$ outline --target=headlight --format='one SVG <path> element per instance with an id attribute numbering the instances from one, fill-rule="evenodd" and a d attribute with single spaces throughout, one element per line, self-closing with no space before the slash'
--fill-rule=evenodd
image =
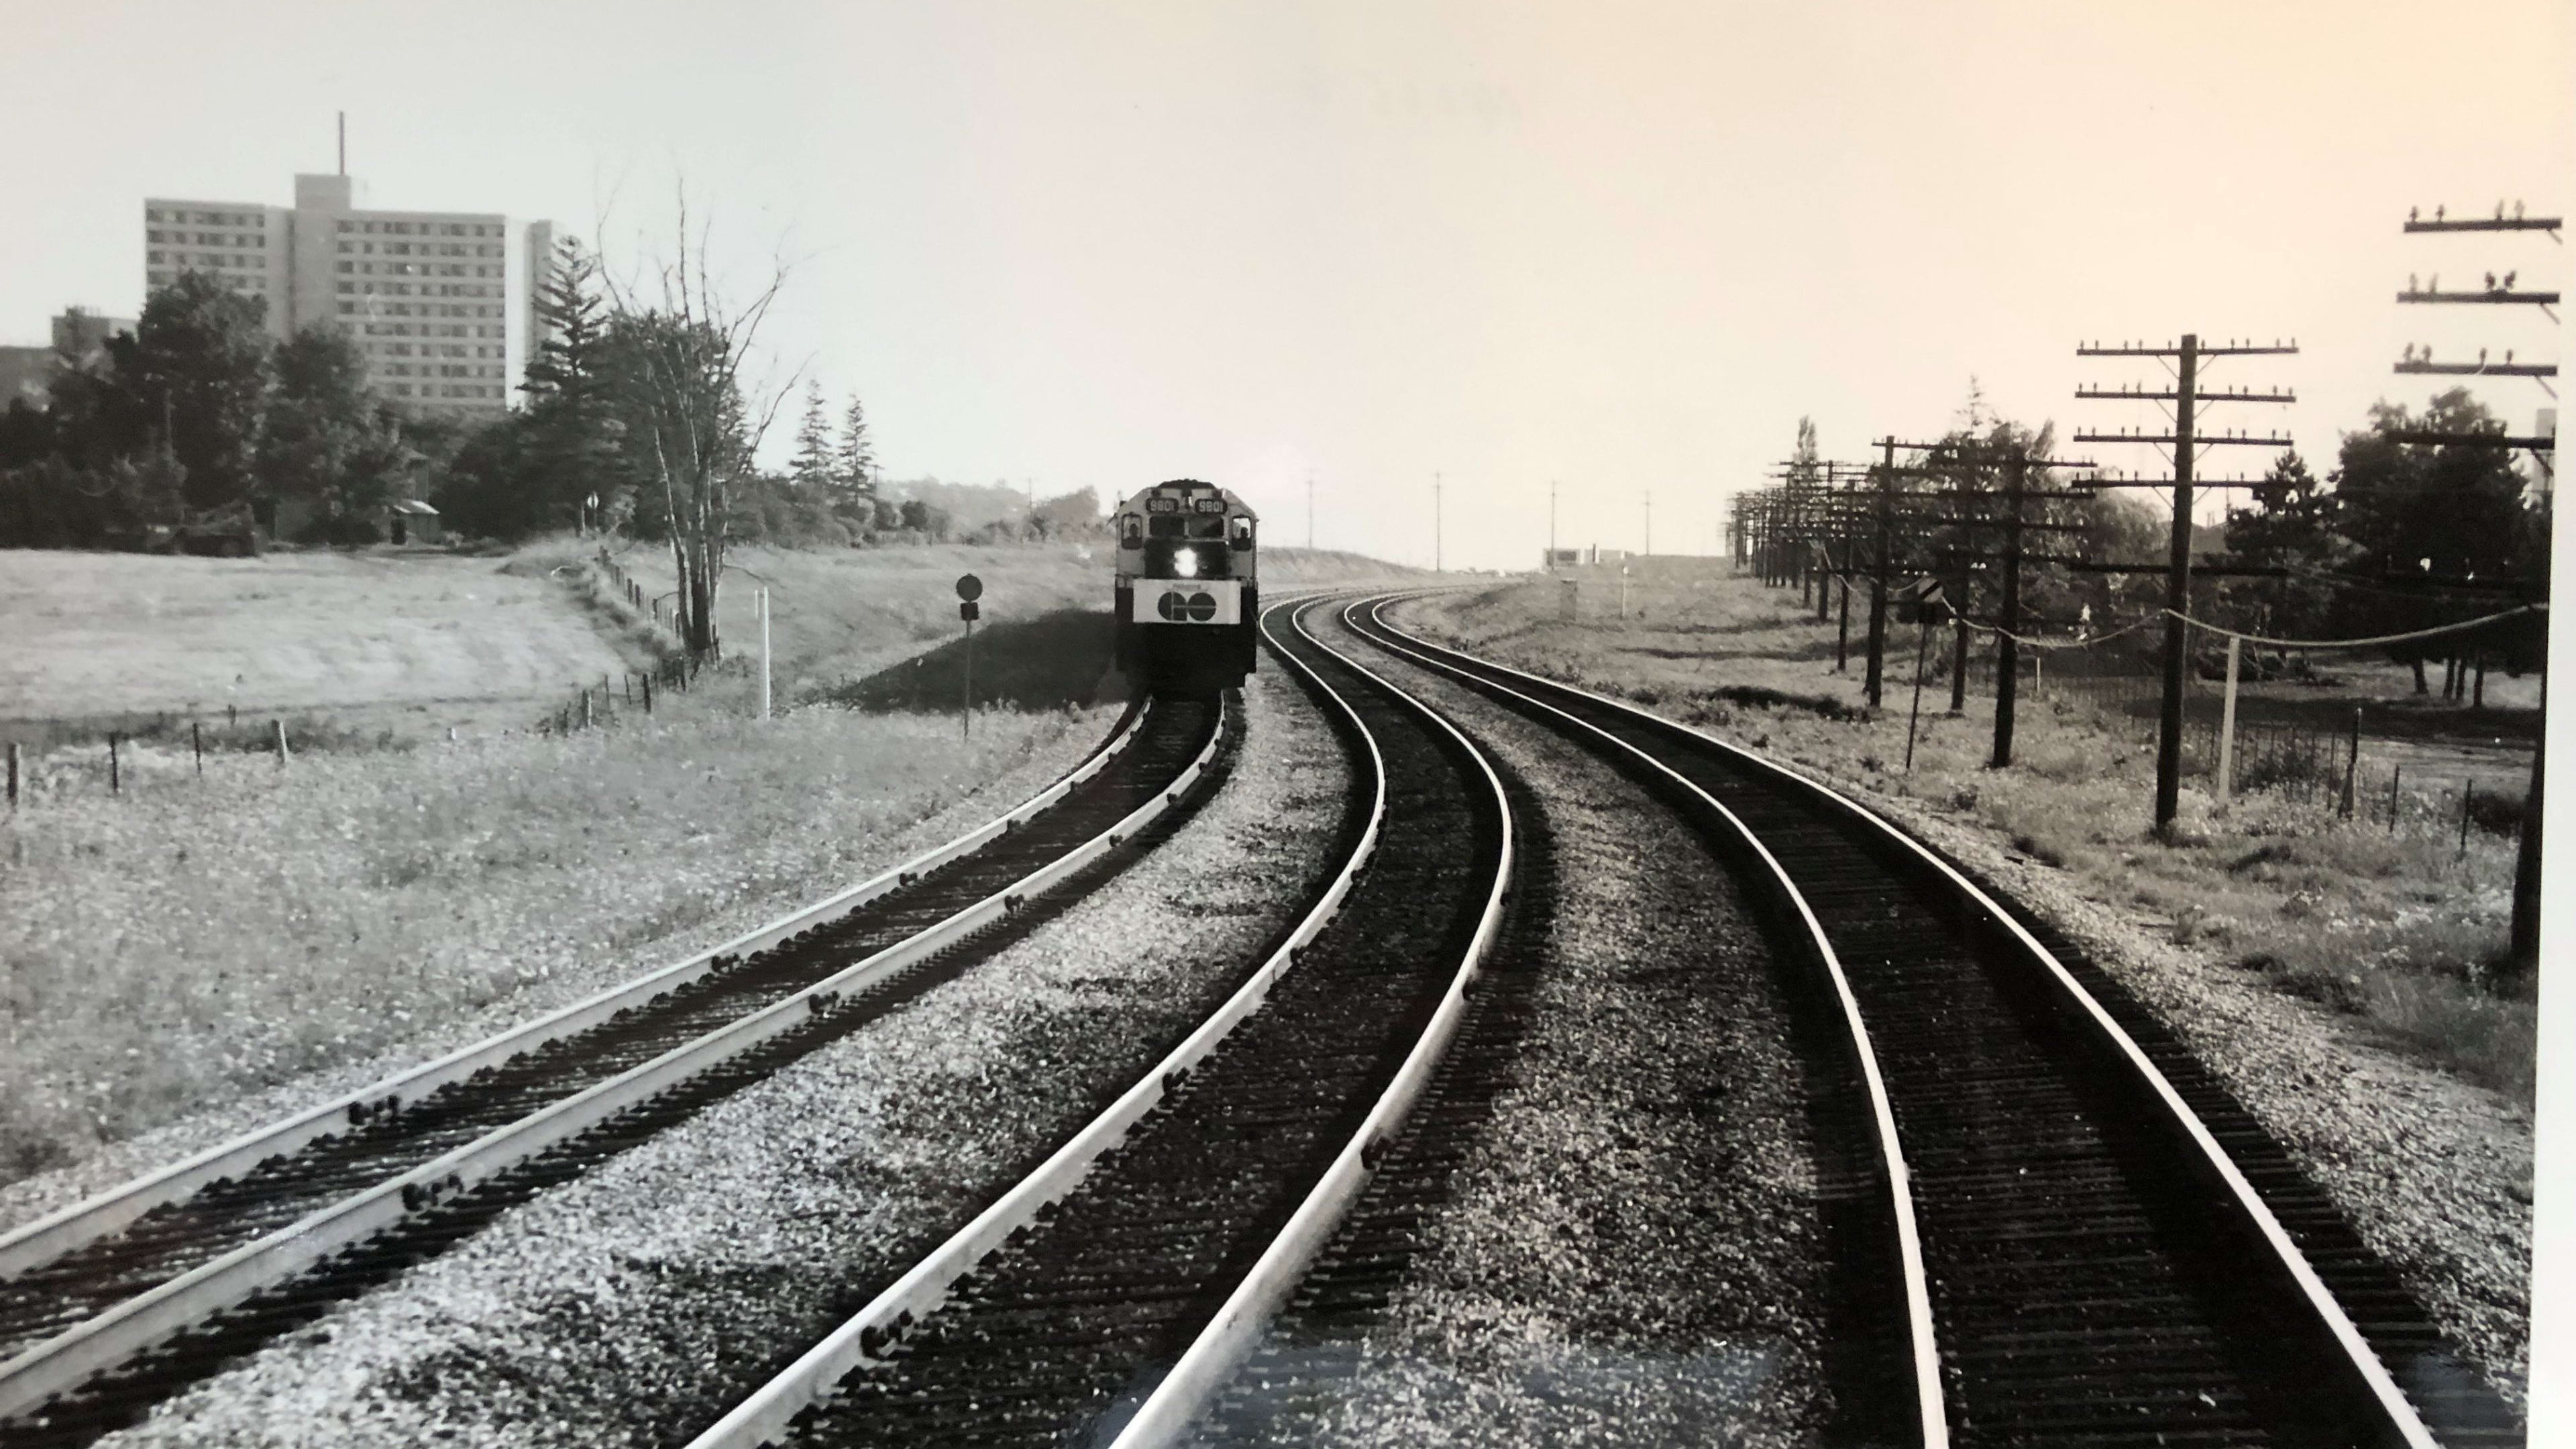
<path id="1" fill-rule="evenodd" d="M 1175 550 L 1172 555 L 1172 569 L 1175 576 L 1181 578 L 1194 578 L 1198 570 L 1198 557 L 1195 550 L 1184 548 Z"/>

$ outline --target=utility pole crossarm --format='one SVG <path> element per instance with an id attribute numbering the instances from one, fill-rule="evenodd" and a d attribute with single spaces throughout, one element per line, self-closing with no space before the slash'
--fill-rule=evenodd
<path id="1" fill-rule="evenodd" d="M 2411 360 L 2398 362 L 2393 369 L 2395 373 L 2470 376 L 2508 376 L 2538 378 L 2550 378 L 2560 375 L 2557 364 L 2491 363 L 2439 363 L 2428 360 Z"/>
<path id="2" fill-rule="evenodd" d="M 2300 351 L 2294 340 L 2287 344 L 2275 343 L 2271 345 L 2200 345 L 2189 350 L 2196 357 L 2255 355 L 2295 355 Z M 2122 356 L 2178 358 L 2184 355 L 2185 348 L 2171 345 L 2160 347 L 2124 344 L 2113 348 L 2094 345 L 2079 346 L 2076 351 L 2078 356 Z"/>
<path id="3" fill-rule="evenodd" d="M 2182 394 L 2173 390 L 2151 391 L 2133 388 L 2121 389 L 2079 388 L 2074 395 L 2078 400 L 2131 400 L 2180 401 Z M 2295 393 L 2287 391 L 2266 393 L 2226 392 L 2200 392 L 2193 399 L 2196 403 L 2232 402 L 2292 404 L 2297 401 Z"/>
<path id="4" fill-rule="evenodd" d="M 2542 231 L 2558 232 L 2564 223 L 2560 217 L 2526 217 L 2473 219 L 2424 221 L 2410 217 L 2403 227 L 2405 233 Z"/>
<path id="5" fill-rule="evenodd" d="M 2120 488 L 2169 488 L 2175 485 L 2176 479 L 2168 477 L 2087 481 L 2085 486 L 2091 489 Z M 2202 488 L 2229 488 L 2261 486 L 2266 480 L 2239 477 L 2226 479 L 2204 479 L 2195 477 L 2188 480 L 2191 486 Z"/>
<path id="6" fill-rule="evenodd" d="M 2399 443 L 2487 446 L 2510 449 L 2526 449 L 2536 451 L 2554 451 L 2556 439 L 2552 436 L 2517 436 L 2500 432 L 2450 431 L 2412 429 L 2396 431 L 2386 435 Z"/>
<path id="7" fill-rule="evenodd" d="M 2186 440 L 2175 434 L 2100 434 L 2079 432 L 2073 435 L 2074 442 L 2093 442 L 2136 443 L 2177 446 Z M 2294 439 L 2287 436 L 2254 437 L 2233 435 L 2205 436 L 2194 435 L 2188 440 L 2193 446 L 2228 445 L 2253 445 L 2283 447 L 2294 446 Z"/>
<path id="8" fill-rule="evenodd" d="M 2426 304 L 2490 304 L 2501 305 L 2524 304 L 2552 307 L 2560 304 L 2561 294 L 2556 291 L 2509 290 L 2497 288 L 2489 290 L 2470 292 L 2438 292 L 2426 290 L 2409 290 L 2396 293 L 2398 303 Z"/>

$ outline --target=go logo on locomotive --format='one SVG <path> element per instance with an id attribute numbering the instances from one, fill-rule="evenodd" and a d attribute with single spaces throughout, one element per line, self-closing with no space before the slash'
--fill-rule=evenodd
<path id="1" fill-rule="evenodd" d="M 1206 591 L 1188 593 L 1166 592 L 1158 600 L 1158 610 L 1164 619 L 1175 622 L 1207 622 L 1213 619 L 1218 611 L 1215 599 Z"/>

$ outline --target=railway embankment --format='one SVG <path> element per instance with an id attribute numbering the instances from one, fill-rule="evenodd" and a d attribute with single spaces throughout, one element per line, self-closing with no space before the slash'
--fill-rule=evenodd
<path id="1" fill-rule="evenodd" d="M 172 1399 L 111 1444 L 421 1443 L 581 1445 L 681 1441 L 739 1400 L 1016 1178 L 1196 1023 L 1282 925 L 1302 909 L 1305 892 L 1281 885 L 1327 870 L 1349 790 L 1340 746 L 1293 682 L 1268 672 L 1251 682 L 1246 742 L 1223 785 L 1162 843 L 1025 940 L 589 1173 L 496 1219 L 469 1242 L 367 1294 L 315 1330 L 291 1336 Z"/>
<path id="2" fill-rule="evenodd" d="M 2529 1306 L 2531 983 L 2497 975 L 2512 864 L 2511 837 L 2412 820 L 2344 819 L 2309 802 L 2255 792 L 2223 807 L 2186 781 L 2184 827 L 2172 844 L 2151 839 L 2145 825 L 2153 759 L 2126 728 L 2074 707 L 2026 704 L 2019 767 L 1985 770 L 1991 715 L 1946 716 L 1946 690 L 1928 691 L 1911 770 L 1904 765 L 1910 658 L 1890 660 L 1889 709 L 1854 717 L 1801 703 L 1801 695 L 1848 701 L 1853 686 L 1833 673 L 1835 633 L 1795 600 L 1710 562 L 1631 589 L 1623 619 L 1596 579 L 1585 611 L 1567 619 L 1558 586 L 1542 579 L 1423 600 L 1392 612 L 1397 621 L 1488 657 L 1635 701 L 1830 782 L 1995 883 L 2082 948 L 2171 1027 L 2287 1148 L 2508 1398 L 2521 1396 Z M 1784 696 L 1776 705 L 1719 692 L 1747 684 Z"/>

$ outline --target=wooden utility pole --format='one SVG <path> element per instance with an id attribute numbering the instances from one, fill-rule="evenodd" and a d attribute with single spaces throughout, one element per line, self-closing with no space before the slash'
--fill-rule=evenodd
<path id="1" fill-rule="evenodd" d="M 2539 929 L 2547 677 L 2544 671 L 2541 689 L 2540 736 L 2536 743 L 2523 811 L 2512 897 L 2509 955 L 2513 962 L 2536 967 L 2539 960 Z M 2533 305 L 2555 320 L 2562 296 L 2555 290 L 2515 290 L 2516 273 L 2508 271 L 2501 282 L 2489 273 L 2486 291 L 2440 292 L 2437 280 L 2419 289 L 2410 276 L 2408 290 L 2397 297 L 2399 303 Z M 2500 200 L 2493 218 L 2449 219 L 2439 206 L 2430 222 L 2412 210 L 2403 230 L 2408 233 L 2542 231 L 2559 241 L 2563 217 L 2526 217 L 2517 202 L 2509 219 Z M 2548 380 L 2559 374 L 2556 363 L 2513 364 L 2509 351 L 2504 363 L 2490 363 L 2483 348 L 2475 363 L 2437 363 L 2427 347 L 2419 357 L 2412 352 L 2394 368 L 2399 373 L 2518 376 L 2532 378 L 2555 397 Z M 2529 450 L 2546 479 L 2554 482 L 2556 430 L 2537 427 L 2531 435 L 2468 436 L 2415 429 L 2397 434 L 2397 441 L 2435 444 L 2456 443 Z"/>
<path id="2" fill-rule="evenodd" d="M 2012 756 L 2017 696 L 2018 643 L 2016 636 L 2021 626 L 2020 601 L 2023 526 L 2022 509 L 2029 462 L 2026 450 L 2016 445 L 2004 461 L 2005 521 L 2004 564 L 1998 633 L 1996 714 L 1991 766 L 1998 769 L 2010 766 Z"/>
<path id="3" fill-rule="evenodd" d="M 1875 510 L 1875 544 L 1867 641 L 1865 691 L 1869 705 L 1874 709 L 1882 706 L 1883 662 L 1888 594 L 1890 584 L 1892 505 L 1895 486 L 1895 441 L 1892 436 L 1881 440 L 1884 458 L 1877 472 Z"/>
<path id="4" fill-rule="evenodd" d="M 2219 356 L 2296 354 L 2296 344 L 2203 346 L 2196 334 L 2183 334 L 2178 346 L 2078 347 L 2078 356 L 2128 356 L 2173 359 L 2177 384 L 2173 391 L 2077 389 L 2078 399 L 2138 399 L 2173 403 L 2174 426 L 2170 435 L 2076 432 L 2074 441 L 2153 444 L 2170 448 L 2174 473 L 2169 479 L 2093 481 L 2093 486 L 2170 486 L 2174 510 L 2167 569 L 2162 696 L 2158 735 L 2154 828 L 2162 835 L 2178 815 L 2187 637 L 2183 616 L 2188 614 L 2196 454 L 2198 447 L 2232 444 L 2288 448 L 2294 441 L 2286 436 L 2247 437 L 2240 432 L 2202 437 L 2197 427 L 2196 406 L 2207 401 L 2294 403 L 2293 393 L 2204 393 L 2198 389 L 2201 362 Z"/>

